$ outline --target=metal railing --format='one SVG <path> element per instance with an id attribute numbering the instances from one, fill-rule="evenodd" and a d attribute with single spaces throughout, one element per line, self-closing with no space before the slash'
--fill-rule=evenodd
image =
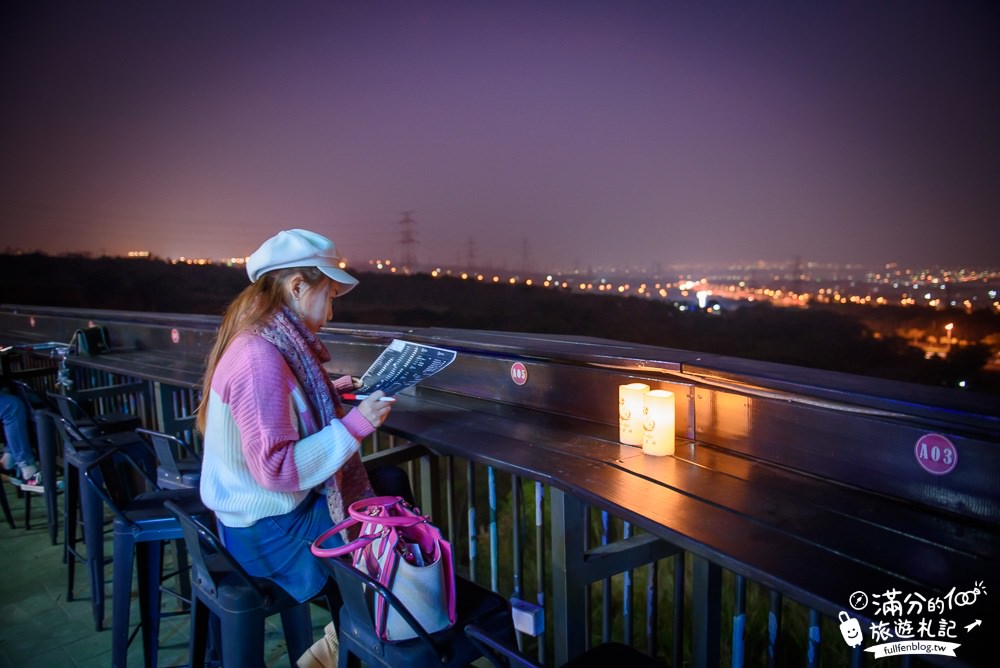
<path id="1" fill-rule="evenodd" d="M 758 580 L 726 557 L 665 540 L 612 511 L 566 492 L 541 475 L 535 477 L 453 454 L 427 453 L 406 463 L 420 504 L 452 540 L 459 572 L 512 599 L 521 650 L 548 664 L 560 663 L 592 644 L 613 640 L 629 644 L 672 665 L 874 665 L 860 645 L 852 649 L 840 640 L 840 622 L 831 606 L 819 607 L 797 587 L 783 588 L 784 573 L 772 572 Z M 324 331 L 323 338 L 334 352 L 335 373 L 357 372 L 395 335 L 455 347 L 470 361 L 430 385 L 440 395 L 494 401 L 607 425 L 617 419 L 613 408 L 594 402 L 595 389 L 638 378 L 677 390 L 679 436 L 748 458 L 768 459 L 808 477 L 822 476 L 941 512 L 955 513 L 958 506 L 995 541 L 1000 523 L 1000 499 L 995 480 L 968 476 L 952 489 L 928 490 L 896 478 L 892 466 L 875 460 L 878 475 L 844 476 L 842 459 L 809 449 L 810 419 L 827 420 L 825 431 L 846 429 L 846 441 L 873 430 L 946 431 L 985 464 L 996 463 L 999 417 L 989 402 L 894 384 L 672 351 L 590 340 L 437 330 L 388 330 L 344 326 Z M 172 322 L 170 316 L 0 306 L 0 333 L 28 344 L 64 338 L 83 322 L 99 319 L 112 330 L 112 341 L 137 349 L 163 346 L 164 331 L 179 330 L 190 360 L 203 357 L 217 321 L 208 317 Z M 172 385 L 164 379 L 105 370 L 96 359 L 74 367 L 74 390 L 93 393 L 100 410 L 123 410 L 141 415 L 147 425 L 197 442 L 191 423 L 200 390 L 194 385 Z M 498 380 L 513 358 L 524 362 L 539 385 L 522 396 Z M 363 445 L 368 457 L 420 442 L 419 436 L 407 439 L 379 432 Z M 57 368 L 59 356 L 26 353 L 14 369 Z M 575 399 L 551 391 L 555 375 L 576 389 Z M 761 454 L 774 446 L 776 429 L 791 441 L 784 452 Z M 53 378 L 42 373 L 34 381 L 51 388 Z M 764 409 L 785 412 L 769 419 Z"/>
<path id="2" fill-rule="evenodd" d="M 668 545 L 608 512 L 583 503 L 546 484 L 452 457 L 427 465 L 445 470 L 429 493 L 447 497 L 444 518 L 436 520 L 454 543 L 458 572 L 510 598 L 518 612 L 518 643 L 522 651 L 549 666 L 566 659 L 557 650 L 559 629 L 553 622 L 553 606 L 565 607 L 567 592 L 556 589 L 552 577 L 553 550 L 562 547 L 569 515 L 576 516 L 572 530 L 583 531 L 588 559 L 610 558 L 608 563 L 571 575 L 570 580 L 586 588 L 568 626 L 583 628 L 578 644 L 584 648 L 611 640 L 628 644 L 671 665 L 731 666 L 828 665 L 863 665 L 861 650 L 849 651 L 839 640 L 838 622 L 763 585 L 715 565 L 705 559 Z M 649 555 L 666 555 L 619 571 L 613 556 L 627 543 L 647 544 Z M 708 597 L 698 598 L 696 592 L 708 592 Z"/>

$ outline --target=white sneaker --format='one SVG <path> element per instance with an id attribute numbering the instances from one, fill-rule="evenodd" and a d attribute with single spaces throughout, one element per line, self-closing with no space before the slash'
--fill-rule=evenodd
<path id="1" fill-rule="evenodd" d="M 43 493 L 44 491 L 44 486 L 42 482 L 42 476 L 41 471 L 37 471 L 34 475 L 25 478 L 19 488 L 23 491 Z"/>
<path id="2" fill-rule="evenodd" d="M 38 471 L 29 478 L 25 479 L 19 486 L 22 491 L 40 493 L 44 493 L 45 489 L 42 478 L 42 471 Z M 56 487 L 58 490 L 62 490 L 64 486 L 62 480 L 56 480 Z"/>

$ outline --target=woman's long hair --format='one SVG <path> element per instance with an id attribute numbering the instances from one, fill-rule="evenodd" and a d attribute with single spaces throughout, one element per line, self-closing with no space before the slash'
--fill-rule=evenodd
<path id="1" fill-rule="evenodd" d="M 248 329 L 266 324 L 277 310 L 285 304 L 285 283 L 298 273 L 310 287 L 328 279 L 321 271 L 313 267 L 299 267 L 276 270 L 267 273 L 245 288 L 226 309 L 214 343 L 208 357 L 203 382 L 202 395 L 196 413 L 196 428 L 204 436 L 212 378 L 219 361 L 230 343 L 236 335 Z"/>

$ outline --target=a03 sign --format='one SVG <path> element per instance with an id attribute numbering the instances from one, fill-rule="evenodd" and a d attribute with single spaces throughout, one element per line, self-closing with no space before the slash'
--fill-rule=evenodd
<path id="1" fill-rule="evenodd" d="M 943 475 L 952 472 L 957 464 L 958 456 L 956 447 L 948 438 L 940 434 L 930 433 L 919 438 L 915 447 L 915 455 L 918 462 L 924 470 L 935 475 Z"/>

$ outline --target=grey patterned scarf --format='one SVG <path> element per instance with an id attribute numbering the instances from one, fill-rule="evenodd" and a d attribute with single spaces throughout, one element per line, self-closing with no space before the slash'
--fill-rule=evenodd
<path id="1" fill-rule="evenodd" d="M 310 405 L 311 411 L 318 424 L 325 425 L 344 416 L 344 410 L 338 394 L 322 365 L 331 359 L 329 352 L 321 341 L 311 332 L 291 309 L 283 306 L 274 315 L 270 322 L 254 332 L 275 346 L 283 357 L 304 391 Z M 355 453 L 324 485 L 331 517 L 335 524 L 345 519 L 347 506 L 353 501 L 374 495 L 359 453 Z"/>

